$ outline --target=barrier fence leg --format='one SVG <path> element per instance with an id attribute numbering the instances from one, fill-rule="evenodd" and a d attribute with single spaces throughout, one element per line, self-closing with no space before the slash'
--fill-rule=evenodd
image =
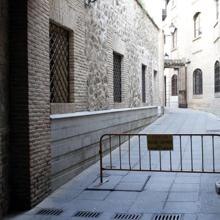
<path id="1" fill-rule="evenodd" d="M 102 140 L 100 140 L 100 148 L 99 152 L 100 156 L 100 181 L 102 185 L 103 181 L 103 168 L 102 165 L 103 167 L 102 162 L 102 155 L 103 157 L 102 152 Z"/>

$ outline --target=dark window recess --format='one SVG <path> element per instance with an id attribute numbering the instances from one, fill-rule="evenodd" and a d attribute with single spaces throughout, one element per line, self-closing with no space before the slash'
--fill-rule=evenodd
<path id="1" fill-rule="evenodd" d="M 121 78 L 121 70 L 122 56 L 116 53 L 113 53 L 113 67 L 114 83 L 113 81 L 114 85 L 114 102 L 121 102 L 122 100 Z"/>
<path id="2" fill-rule="evenodd" d="M 146 103 L 146 66 L 144 65 L 142 65 L 142 102 L 145 103 Z"/>
<path id="3" fill-rule="evenodd" d="M 172 76 L 172 96 L 177 96 L 177 75 L 176 74 Z"/>
<path id="4" fill-rule="evenodd" d="M 50 23 L 50 102 L 53 103 L 65 103 L 69 101 L 69 32 L 61 27 L 58 26 L 52 23 Z"/>
<path id="5" fill-rule="evenodd" d="M 219 61 L 216 61 L 215 66 L 215 93 L 216 93 L 220 92 L 220 65 Z"/>
<path id="6" fill-rule="evenodd" d="M 177 29 L 176 27 L 174 33 L 172 33 L 172 49 L 178 48 L 177 47 Z"/>
<path id="7" fill-rule="evenodd" d="M 203 86 L 202 71 L 200 69 L 196 69 L 193 73 L 193 94 L 195 95 L 199 95 L 203 93 Z"/>
<path id="8" fill-rule="evenodd" d="M 197 12 L 194 16 L 194 38 L 195 38 L 199 37 L 202 33 L 200 24 L 201 20 L 200 22 L 201 18 L 200 20 L 201 13 L 199 12 Z"/>

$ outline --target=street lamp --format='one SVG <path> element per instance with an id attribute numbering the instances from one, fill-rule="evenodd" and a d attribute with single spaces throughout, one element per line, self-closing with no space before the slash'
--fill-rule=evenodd
<path id="1" fill-rule="evenodd" d="M 169 27 L 170 33 L 173 34 L 175 32 L 176 28 L 172 22 L 171 25 Z"/>
<path id="2" fill-rule="evenodd" d="M 84 0 L 85 4 L 86 7 L 90 7 L 92 2 L 93 3 L 94 3 L 98 0 Z"/>
<path id="3" fill-rule="evenodd" d="M 164 56 L 165 59 L 169 59 L 169 56 L 166 52 Z"/>

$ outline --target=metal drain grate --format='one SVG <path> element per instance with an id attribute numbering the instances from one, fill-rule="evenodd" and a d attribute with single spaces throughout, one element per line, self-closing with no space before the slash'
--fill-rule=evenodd
<path id="1" fill-rule="evenodd" d="M 113 218 L 113 219 L 126 220 L 139 220 L 142 216 L 142 214 L 137 214 L 123 213 L 116 213 Z"/>
<path id="2" fill-rule="evenodd" d="M 58 216 L 63 213 L 63 210 L 62 209 L 48 208 L 43 208 L 39 210 L 36 214 L 37 215 L 49 215 Z"/>
<path id="3" fill-rule="evenodd" d="M 74 217 L 89 218 L 97 218 L 103 213 L 99 212 L 87 211 L 79 211 L 75 213 L 74 216 Z"/>
<path id="4" fill-rule="evenodd" d="M 182 214 L 156 214 L 154 215 L 152 220 L 181 220 L 182 218 Z"/>

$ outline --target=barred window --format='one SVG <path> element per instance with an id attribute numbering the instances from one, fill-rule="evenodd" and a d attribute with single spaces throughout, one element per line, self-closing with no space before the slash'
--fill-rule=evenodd
<path id="1" fill-rule="evenodd" d="M 196 69 L 193 73 L 193 94 L 195 95 L 199 95 L 203 93 L 203 84 L 202 71 L 200 69 Z"/>
<path id="2" fill-rule="evenodd" d="M 142 102 L 145 103 L 146 103 L 146 66 L 144 65 L 142 65 Z"/>
<path id="3" fill-rule="evenodd" d="M 65 103 L 69 101 L 69 31 L 68 31 L 61 27 L 53 23 L 50 23 L 50 102 L 53 103 Z"/>
<path id="4" fill-rule="evenodd" d="M 202 13 L 198 12 L 194 15 L 193 20 L 194 18 L 194 38 L 195 38 L 199 37 L 202 33 L 201 28 L 201 23 L 200 25 L 201 21 L 201 14 Z"/>
<path id="5" fill-rule="evenodd" d="M 172 96 L 177 96 L 177 76 L 175 73 L 172 77 L 171 82 L 172 80 Z"/>
<path id="6" fill-rule="evenodd" d="M 219 61 L 216 61 L 215 64 L 215 93 L 220 92 L 220 65 Z"/>
<path id="7" fill-rule="evenodd" d="M 122 100 L 121 82 L 121 72 L 122 56 L 119 54 L 114 52 L 113 55 L 113 75 L 114 79 L 113 77 L 114 89 L 114 102 L 121 102 Z"/>

